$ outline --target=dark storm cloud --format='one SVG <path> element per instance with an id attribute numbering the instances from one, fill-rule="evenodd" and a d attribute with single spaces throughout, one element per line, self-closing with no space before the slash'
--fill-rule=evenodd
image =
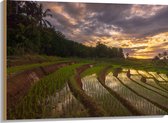
<path id="1" fill-rule="evenodd" d="M 62 5 L 60 2 L 60 5 L 64 7 L 65 12 L 67 12 L 71 17 L 80 19 L 81 14 L 82 16 L 82 11 L 83 11 L 82 7 L 80 7 L 81 4 L 67 3 L 66 4 L 62 3 Z"/>
<path id="2" fill-rule="evenodd" d="M 58 13 L 53 13 L 53 17 L 56 18 L 56 19 L 61 26 L 67 28 L 69 28 L 71 25 L 69 21 L 67 21 L 67 19 L 65 17 Z M 55 21 L 55 23 L 56 23 L 56 22 Z"/>
<path id="3" fill-rule="evenodd" d="M 91 10 L 95 12 L 99 12 L 98 16 L 96 17 L 98 20 L 99 21 L 109 25 L 113 24 L 114 25 L 122 28 L 124 33 L 130 34 L 133 36 L 139 36 L 137 37 L 145 36 L 158 33 L 163 32 L 168 30 L 168 25 L 166 24 L 168 21 L 168 7 L 165 8 L 157 12 L 156 15 L 148 18 L 143 18 L 138 16 L 131 19 L 126 19 L 125 14 L 129 14 L 125 12 L 127 12 L 133 6 L 131 5 L 112 5 L 108 4 L 110 5 L 94 5 L 93 8 L 90 4 L 89 6 L 89 10 Z M 142 10 L 146 5 L 141 5 Z M 151 12 L 149 11 L 145 10 L 147 11 L 145 12 Z"/>
<path id="4" fill-rule="evenodd" d="M 129 33 L 133 35 L 134 37 L 134 34 L 138 34 L 138 37 L 147 36 L 151 36 L 156 34 L 159 33 L 163 32 L 168 31 L 168 24 L 167 26 L 168 18 L 168 7 L 166 7 L 166 8 L 160 11 L 154 16 L 146 19 L 147 18 L 142 18 L 138 17 L 128 20 L 120 20 L 114 23 L 117 25 L 121 26 L 123 29 L 125 33 Z"/>
<path id="5" fill-rule="evenodd" d="M 66 13 L 71 17 L 75 19 L 77 23 L 75 26 L 69 23 L 69 20 L 61 15 L 61 13 L 57 13 L 57 11 L 54 11 L 54 18 L 56 18 L 58 22 L 64 26 L 64 27 L 71 28 L 73 31 L 73 28 L 77 28 L 81 29 L 83 34 L 90 35 L 98 35 L 96 36 L 103 35 L 110 35 L 107 33 L 105 33 L 101 31 L 102 34 L 95 33 L 99 30 L 100 27 L 105 28 L 106 28 L 106 30 L 109 25 L 114 25 L 119 28 L 118 29 L 117 31 L 128 34 L 135 37 L 144 37 L 146 36 L 155 34 L 166 31 L 168 30 L 168 24 L 167 26 L 168 18 L 168 7 L 164 8 L 157 12 L 154 16 L 147 18 L 143 18 L 139 16 L 131 18 L 132 19 L 126 19 L 126 15 L 129 15 L 129 11 L 132 7 L 134 5 L 129 5 L 109 4 L 95 4 L 91 3 L 86 4 L 82 3 L 52 3 L 50 4 L 54 6 L 54 4 L 58 6 L 61 6 Z M 140 5 L 141 9 L 145 9 L 146 5 Z M 94 13 L 96 15 L 94 16 L 90 16 L 89 12 L 90 13 Z M 84 21 L 85 22 L 80 21 L 81 17 L 83 17 Z M 44 3 L 44 6 L 46 6 L 50 3 Z M 106 27 L 103 25 L 107 25 Z M 149 12 L 151 11 L 146 11 Z"/>
<path id="6" fill-rule="evenodd" d="M 125 11 L 131 8 L 132 5 L 126 5 L 110 4 L 88 4 L 86 8 L 90 11 L 98 13 L 98 15 L 96 17 L 98 21 L 108 24 L 110 24 L 110 25 L 117 22 L 117 21 L 124 20 L 124 13 L 123 15 L 124 11 Z"/>
<path id="7" fill-rule="evenodd" d="M 119 26 L 115 28 L 114 27 L 110 27 L 114 24 L 111 22 L 119 19 L 117 18 L 123 18 L 122 12 L 125 10 L 127 10 L 133 5 L 121 5 L 115 4 L 117 5 L 107 4 L 96 4 L 90 3 L 92 4 L 85 4 L 85 11 L 86 9 L 85 15 L 86 13 L 85 21 L 90 23 L 88 24 L 82 23 L 82 27 L 89 27 L 84 30 L 85 34 L 97 36 L 110 36 L 112 35 L 107 32 L 102 31 L 105 29 L 108 30 L 112 30 L 120 32 L 122 32 L 122 26 L 120 29 Z M 90 14 L 95 14 L 94 16 L 90 16 Z M 79 26 L 81 24 L 80 22 Z"/>
<path id="8" fill-rule="evenodd" d="M 81 30 L 81 34 L 91 36 L 110 36 L 110 35 L 107 31 L 105 32 L 104 33 L 103 29 L 112 29 L 116 31 L 121 31 L 121 29 L 117 28 L 111 28 L 111 24 L 105 23 L 100 21 L 99 18 L 99 14 L 105 14 L 103 18 L 111 18 L 110 16 L 113 16 L 113 18 L 114 18 L 120 14 L 116 13 L 127 8 L 128 9 L 130 5 L 123 6 L 123 7 L 120 5 L 113 6 L 109 4 L 83 4 L 81 3 L 77 5 L 76 3 L 51 3 L 45 2 L 43 4 L 45 8 L 53 6 L 60 6 L 63 8 L 64 12 L 68 14 L 71 17 L 76 20 L 77 24 L 76 25 L 72 25 L 67 18 L 66 18 L 62 15 L 60 15 L 65 13 L 59 13 L 56 11 L 51 9 L 54 16 L 53 16 L 61 25 L 57 28 L 62 30 L 60 31 L 65 31 L 61 28 L 67 28 L 73 30 L 77 28 L 78 28 Z M 112 9 L 114 13 L 109 16 L 106 16 L 107 12 L 107 11 L 111 11 Z M 56 25 L 56 29 L 58 25 L 52 21 L 52 25 Z M 91 16 L 91 14 L 96 14 L 95 16 Z M 81 19 L 83 16 L 83 21 L 81 21 Z M 84 7 L 80 7 L 83 5 L 84 5 Z M 114 10 L 113 9 L 114 7 Z M 115 13 L 114 11 L 115 10 Z"/>

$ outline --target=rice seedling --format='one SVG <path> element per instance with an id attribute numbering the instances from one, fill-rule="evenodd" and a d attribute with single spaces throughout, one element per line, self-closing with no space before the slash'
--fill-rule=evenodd
<path id="1" fill-rule="evenodd" d="M 149 75 L 150 73 L 153 77 L 157 85 L 166 90 L 167 92 L 168 90 L 168 82 L 163 79 L 160 75 L 155 72 L 149 72 Z"/>
<path id="2" fill-rule="evenodd" d="M 106 77 L 106 81 L 105 81 L 107 86 L 111 88 L 112 90 L 116 92 L 128 101 L 133 106 L 140 112 L 145 115 L 167 114 L 167 113 L 150 102 L 139 96 L 135 93 L 130 90 L 120 82 L 117 78 L 112 75 L 112 73 L 109 73 Z"/>
<path id="3" fill-rule="evenodd" d="M 157 73 L 158 72 L 149 72 L 149 74 L 150 74 L 156 79 L 159 81 L 164 81 L 164 79 L 160 77 Z"/>
<path id="4" fill-rule="evenodd" d="M 110 116 L 120 116 L 131 115 L 131 113 L 116 99 L 101 85 L 97 79 L 96 73 L 92 75 L 87 76 L 83 78 L 82 77 L 83 89 L 87 95 L 88 95 L 98 102 Z"/>
<path id="5" fill-rule="evenodd" d="M 78 81 L 77 75 L 78 77 L 77 72 L 75 75 L 71 76 L 70 81 L 68 81 L 69 86 L 71 89 L 76 98 L 83 104 L 88 111 L 89 115 L 92 116 L 96 117 L 99 116 L 107 116 L 107 114 L 101 106 L 92 98 L 85 93 L 79 86 L 78 82 L 82 82 L 79 80 Z"/>
<path id="6" fill-rule="evenodd" d="M 168 91 L 163 88 L 156 83 L 154 79 L 147 79 L 146 84 L 150 85 L 163 91 L 168 93 Z"/>
<path id="7" fill-rule="evenodd" d="M 158 75 L 162 76 L 160 77 L 164 79 L 162 80 L 168 81 L 168 76 L 166 74 L 162 74 L 162 73 Z"/>
<path id="8" fill-rule="evenodd" d="M 106 66 L 104 65 L 96 65 L 94 66 L 93 66 L 90 68 L 84 71 L 81 75 L 81 77 L 84 77 L 88 75 L 97 74 L 98 75 L 101 70 Z"/>
<path id="9" fill-rule="evenodd" d="M 148 99 L 158 104 L 158 105 L 166 110 L 168 110 L 168 104 L 167 106 L 168 102 L 168 98 L 166 98 L 162 96 L 157 93 L 152 91 L 149 89 L 143 87 L 132 81 L 127 77 L 125 73 L 120 73 L 118 77 L 124 84 L 139 94 L 143 96 L 143 97 Z"/>
<path id="10" fill-rule="evenodd" d="M 130 78 L 134 78 L 135 76 L 139 78 L 140 80 L 140 76 L 143 77 L 147 78 L 146 79 L 146 80 L 145 84 L 149 85 L 155 88 L 166 92 L 167 94 L 167 89 L 166 91 L 165 87 L 162 87 L 162 84 L 166 84 L 164 81 L 160 82 L 158 82 L 160 81 L 156 79 L 154 75 L 150 74 L 149 72 L 137 70 L 131 69 L 130 71 L 131 75 L 134 75 Z M 157 74 L 163 79 L 164 76 L 165 78 L 168 77 L 164 74 Z"/>
<path id="11" fill-rule="evenodd" d="M 148 89 L 152 90 L 157 93 L 164 96 L 164 97 L 168 98 L 168 92 L 167 92 L 163 89 L 153 86 L 149 84 L 146 84 L 150 82 L 150 81 L 148 78 L 145 83 L 143 82 L 141 82 L 141 76 L 139 75 L 132 75 L 131 78 L 133 81 L 133 82 L 137 83 L 142 86 Z M 151 80 L 153 80 L 152 78 Z M 152 83 L 152 82 L 151 81 L 151 83 Z"/>
<path id="12" fill-rule="evenodd" d="M 148 73 L 146 71 L 138 70 L 138 73 L 143 76 L 147 78 L 151 78 L 152 76 Z"/>
<path id="13" fill-rule="evenodd" d="M 44 106 L 46 110 L 49 110 L 47 111 L 46 111 L 44 116 L 49 118 L 50 116 L 50 118 L 63 117 L 84 117 L 88 116 L 87 110 L 85 110 L 85 109 L 81 103 L 73 96 L 67 83 L 66 84 L 63 89 L 50 96 L 49 96 L 45 99 L 43 101 L 45 105 L 46 106 Z"/>
<path id="14" fill-rule="evenodd" d="M 67 81 L 74 73 L 75 68 L 76 68 L 84 64 L 85 63 L 81 63 L 79 64 L 75 64 L 61 68 L 57 71 L 47 76 L 46 76 L 33 86 L 32 87 L 28 93 L 20 103 L 13 109 L 9 112 L 9 117 L 10 119 L 21 118 L 39 118 L 44 117 L 43 114 L 47 114 L 45 112 L 47 111 L 43 102 L 47 97 L 54 94 L 58 91 L 62 89 Z"/>

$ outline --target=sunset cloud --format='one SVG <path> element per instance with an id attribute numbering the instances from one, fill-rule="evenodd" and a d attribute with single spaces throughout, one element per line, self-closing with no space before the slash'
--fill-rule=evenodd
<path id="1" fill-rule="evenodd" d="M 126 17 L 125 15 L 126 19 L 131 19 L 136 17 L 145 18 L 149 18 L 156 15 L 157 13 L 158 12 L 162 9 L 166 7 L 167 6 L 163 6 L 153 5 L 154 6 L 148 5 L 133 5 L 126 13 L 125 11 Z"/>
<path id="2" fill-rule="evenodd" d="M 103 43 L 110 47 L 119 47 L 123 48 L 125 53 L 128 52 L 131 57 L 140 58 L 152 58 L 160 52 L 167 51 L 168 47 L 168 23 L 167 25 L 168 19 L 168 6 L 154 5 L 131 5 L 127 4 L 123 5 L 117 4 L 106 4 L 84 3 L 69 3 L 47 2 L 42 2 L 44 8 L 48 8 L 52 10 L 53 18 L 47 17 L 49 18 L 45 18 L 50 21 L 55 27 L 55 29 L 61 31 L 66 37 L 70 39 L 84 44 L 88 46 L 95 46 L 99 42 Z"/>

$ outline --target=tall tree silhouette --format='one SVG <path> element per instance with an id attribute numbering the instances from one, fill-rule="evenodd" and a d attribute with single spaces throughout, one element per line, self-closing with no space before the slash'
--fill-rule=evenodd
<path id="1" fill-rule="evenodd" d="M 160 54 L 159 52 L 158 57 L 161 58 L 162 56 L 161 52 Z"/>
<path id="2" fill-rule="evenodd" d="M 164 59 L 167 59 L 168 54 L 165 50 L 165 52 L 163 52 L 163 55 Z"/>
<path id="3" fill-rule="evenodd" d="M 49 9 L 44 10 L 43 5 L 41 4 L 39 4 L 37 8 L 36 18 L 38 22 L 39 25 L 42 26 L 48 27 L 46 26 L 52 27 L 51 23 L 47 20 L 46 21 L 45 17 L 49 17 L 47 16 L 52 17 L 51 10 Z"/>
<path id="4" fill-rule="evenodd" d="M 126 58 L 129 58 L 129 53 L 126 53 Z"/>

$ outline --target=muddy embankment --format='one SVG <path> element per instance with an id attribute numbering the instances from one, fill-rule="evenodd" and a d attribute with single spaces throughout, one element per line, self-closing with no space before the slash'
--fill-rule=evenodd
<path id="1" fill-rule="evenodd" d="M 29 70 L 24 71 L 13 76 L 8 76 L 7 81 L 7 109 L 9 109 L 16 105 L 27 93 L 31 86 L 38 81 L 43 77 L 49 74 L 54 72 L 60 68 L 69 65 L 76 63 L 74 62 L 60 62 L 62 63 L 58 63 L 43 67 L 39 67 Z"/>
<path id="2" fill-rule="evenodd" d="M 80 88 L 81 89 L 82 89 L 82 85 L 83 87 L 81 80 L 81 73 L 85 71 L 87 69 L 91 67 L 91 65 L 89 64 L 85 64 L 87 65 L 84 65 L 76 69 L 76 73 L 77 73 L 75 76 L 75 77 L 77 81 L 76 81 L 78 84 Z"/>
<path id="3" fill-rule="evenodd" d="M 86 94 L 82 88 L 81 74 L 83 72 L 87 69 L 91 67 L 91 65 L 89 64 L 85 65 L 83 65 L 83 66 L 76 69 L 76 74 L 71 81 L 75 81 L 73 82 L 68 81 L 70 82 L 68 83 L 71 90 L 73 94 L 84 106 L 88 111 L 89 115 L 93 117 L 103 116 L 107 116 L 107 113 L 102 109 L 98 103 L 94 101 L 91 97 Z"/>

